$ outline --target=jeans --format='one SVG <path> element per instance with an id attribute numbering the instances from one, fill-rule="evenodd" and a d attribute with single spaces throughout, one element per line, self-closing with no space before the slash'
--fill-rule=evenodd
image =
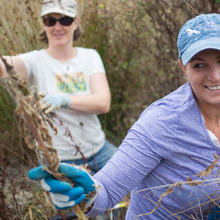
<path id="1" fill-rule="evenodd" d="M 88 167 L 91 171 L 93 175 L 95 173 L 102 168 L 113 155 L 117 150 L 117 148 L 112 144 L 106 140 L 102 148 L 94 155 L 88 158 L 87 159 L 86 163 L 88 164 Z M 84 165 L 85 163 L 86 162 L 82 159 L 78 159 L 73 161 L 71 160 L 63 161 L 61 162 L 68 163 L 73 163 L 76 165 Z"/>

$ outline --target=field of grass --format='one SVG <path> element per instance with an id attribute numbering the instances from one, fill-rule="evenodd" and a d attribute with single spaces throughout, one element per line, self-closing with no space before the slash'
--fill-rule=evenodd
<path id="1" fill-rule="evenodd" d="M 179 28 L 188 19 L 200 13 L 219 12 L 220 5 L 219 1 L 205 0 L 172 0 L 153 1 L 133 0 L 95 0 L 91 1 L 81 0 L 79 4 L 82 34 L 76 45 L 97 49 L 103 59 L 112 94 L 112 106 L 109 114 L 100 116 L 104 130 L 109 140 L 118 146 L 130 127 L 144 109 L 155 100 L 167 94 L 185 81 L 177 64 L 176 38 Z M 33 167 L 37 162 L 34 152 L 26 147 L 14 113 L 15 105 L 13 98 L 6 91 L 0 82 L 0 202 L 0 220 L 38 220 L 47 219 L 53 216 L 62 214 L 57 212 L 50 203 L 38 184 L 34 185 L 26 176 L 28 168 Z M 39 39 L 39 35 L 42 30 L 42 24 L 39 16 L 40 10 L 40 0 L 9 0 L 0 2 L 0 54 L 12 55 L 46 47 Z M 124 208 L 120 218 L 124 220 Z"/>

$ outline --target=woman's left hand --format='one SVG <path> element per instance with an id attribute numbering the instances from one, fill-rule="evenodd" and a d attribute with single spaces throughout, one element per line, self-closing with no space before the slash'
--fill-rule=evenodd
<path id="1" fill-rule="evenodd" d="M 67 93 L 61 94 L 57 93 L 55 94 L 49 94 L 44 97 L 40 102 L 42 110 L 45 110 L 46 115 L 47 114 L 52 112 L 57 109 L 62 108 L 69 108 L 70 106 L 70 94 L 65 94 Z"/>

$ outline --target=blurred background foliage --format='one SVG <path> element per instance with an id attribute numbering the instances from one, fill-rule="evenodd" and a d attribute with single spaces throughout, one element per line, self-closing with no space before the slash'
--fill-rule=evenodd
<path id="1" fill-rule="evenodd" d="M 128 130 L 139 115 L 147 106 L 157 99 L 162 97 L 175 89 L 185 81 L 178 66 L 178 56 L 176 46 L 176 42 L 177 34 L 182 24 L 189 19 L 201 13 L 218 12 L 220 4 L 214 0 L 164 0 L 160 1 L 140 0 L 114 0 L 106 1 L 94 0 L 92 1 L 80 1 L 81 5 L 81 22 L 84 33 L 78 43 L 83 46 L 97 49 L 101 55 L 104 62 L 112 94 L 112 105 L 110 113 L 101 117 L 107 137 L 118 146 Z"/>
<path id="2" fill-rule="evenodd" d="M 145 108 L 154 101 L 162 97 L 175 89 L 184 82 L 183 76 L 178 66 L 178 55 L 176 47 L 177 34 L 181 26 L 189 19 L 201 13 L 220 12 L 220 0 L 214 0 L 105 0 L 78 0 L 79 6 L 82 34 L 79 40 L 74 44 L 78 46 L 94 48 L 101 54 L 106 70 L 112 94 L 112 104 L 110 113 L 100 116 L 107 138 L 111 140 L 114 144 L 119 145 L 122 140 L 125 136 L 127 131 Z M 39 42 L 39 34 L 42 30 L 42 24 L 39 16 L 40 10 L 40 0 L 0 0 L 0 7 L 1 14 L 0 19 L 0 53 L 4 55 L 14 55 L 20 53 L 42 48 L 47 46 Z M 13 112 L 15 107 L 12 98 L 7 93 L 1 85 L 0 88 L 0 161 L 13 161 L 14 164 L 25 162 L 29 156 L 27 149 L 23 150 L 17 146 L 23 146 L 23 141 L 20 136 L 16 123 L 16 119 Z"/>
<path id="3" fill-rule="evenodd" d="M 185 81 L 184 80 L 177 63 L 178 57 L 176 46 L 176 42 L 177 34 L 182 24 L 188 19 L 201 13 L 218 12 L 220 4 L 218 0 L 163 0 L 159 1 L 141 0 L 79 0 L 80 21 L 82 30 L 82 35 L 79 40 L 74 43 L 78 46 L 89 47 L 97 49 L 103 59 L 111 89 L 112 95 L 112 104 L 110 113 L 106 115 L 101 116 L 102 124 L 108 138 L 117 145 L 119 145 L 127 131 L 143 110 L 145 108 L 156 99 L 160 98 L 176 88 Z M 1 54 L 15 54 L 45 47 L 39 40 L 39 34 L 42 30 L 42 24 L 39 16 L 40 10 L 40 0 L 31 1 L 29 0 L 9 0 L 7 1 L 0 1 L 1 11 L 0 24 L 0 48 Z M 9 126 L 10 135 L 12 134 L 10 126 L 12 126 L 13 120 L 5 122 L 5 118 L 9 118 L 11 114 L 11 103 L 8 101 L 8 108 L 1 100 L 0 105 L 1 116 L 0 129 L 7 130 L 5 125 Z M 10 137 L 11 143 L 14 137 Z"/>

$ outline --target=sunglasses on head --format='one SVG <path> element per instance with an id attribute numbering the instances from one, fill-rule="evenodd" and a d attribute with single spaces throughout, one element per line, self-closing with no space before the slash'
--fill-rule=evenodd
<path id="1" fill-rule="evenodd" d="M 58 19 L 57 19 L 53 17 L 47 16 L 49 17 L 44 17 L 43 20 L 44 25 L 50 27 L 54 26 L 56 24 L 57 20 L 61 25 L 66 26 L 70 26 L 73 22 L 76 19 L 66 16 L 64 16 Z"/>

